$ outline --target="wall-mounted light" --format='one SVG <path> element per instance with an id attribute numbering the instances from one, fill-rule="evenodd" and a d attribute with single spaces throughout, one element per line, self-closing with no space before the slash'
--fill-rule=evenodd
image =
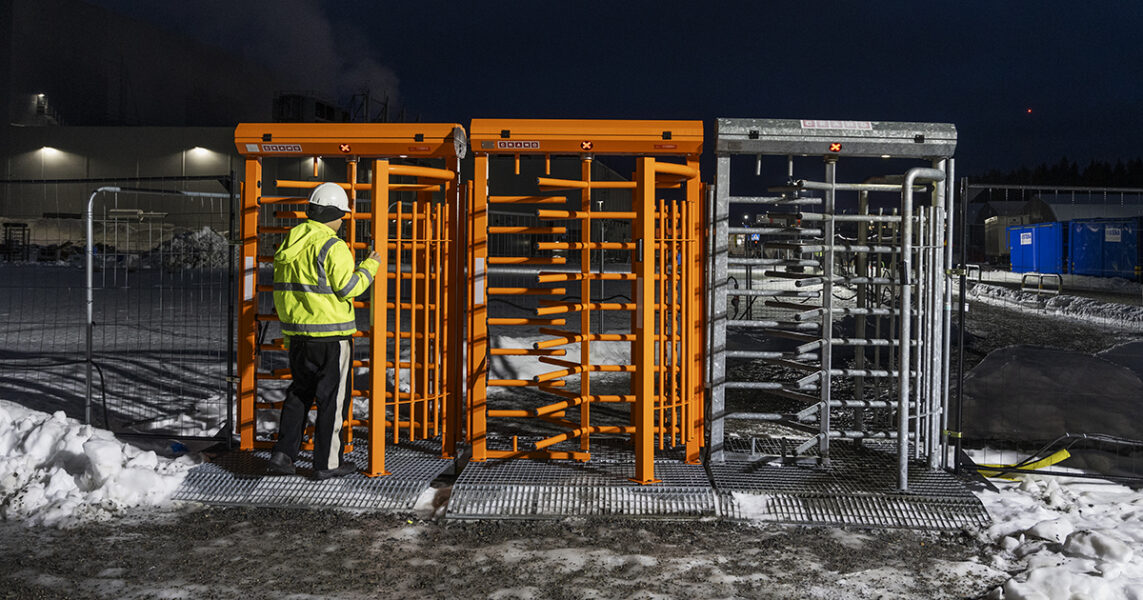
<path id="1" fill-rule="evenodd" d="M 61 151 L 53 147 L 43 146 L 40 150 L 41 155 L 46 158 L 58 156 L 63 153 Z"/>

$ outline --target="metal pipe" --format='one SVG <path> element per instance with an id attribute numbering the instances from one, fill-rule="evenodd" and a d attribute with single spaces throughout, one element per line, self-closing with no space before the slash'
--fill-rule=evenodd
<path id="1" fill-rule="evenodd" d="M 827 219 L 824 225 L 823 239 L 826 243 L 822 263 L 823 282 L 821 291 L 823 307 L 821 336 L 822 344 L 820 349 L 821 363 L 820 377 L 821 385 L 820 397 L 821 401 L 819 452 L 822 468 L 829 468 L 830 464 L 829 450 L 830 410 L 831 391 L 832 347 L 831 343 L 833 319 L 833 289 L 835 249 L 835 225 L 833 219 Z M 828 186 L 824 193 L 823 214 L 830 216 L 835 211 L 837 182 L 836 170 L 837 160 L 833 157 L 827 157 L 825 161 L 825 176 Z"/>
<path id="2" fill-rule="evenodd" d="M 968 230 L 967 223 L 967 191 L 969 187 L 969 181 L 967 177 L 961 180 L 960 190 L 961 210 L 961 232 L 959 262 L 958 329 L 957 406 L 954 435 L 955 439 L 954 464 L 954 472 L 959 472 L 961 467 L 962 437 L 964 365 L 966 290 L 967 279 L 966 275 Z"/>
<path id="3" fill-rule="evenodd" d="M 948 439 L 945 433 L 948 427 L 948 410 L 950 369 L 952 286 L 950 275 L 953 263 L 954 215 L 953 203 L 950 196 L 955 180 L 955 159 L 949 158 L 946 164 L 946 180 L 948 184 L 944 187 L 945 217 L 946 227 L 944 253 L 944 270 L 942 276 L 943 299 L 942 308 L 943 343 L 941 348 L 943 353 L 941 387 L 940 393 L 941 415 L 940 431 L 942 468 L 948 469 Z"/>
<path id="4" fill-rule="evenodd" d="M 909 415 L 908 403 L 910 390 L 909 373 L 912 369 L 910 352 L 912 334 L 911 329 L 912 293 L 909 280 L 912 268 L 913 184 L 918 179 L 935 181 L 942 180 L 945 175 L 942 171 L 931 168 L 918 167 L 908 170 L 901 188 L 901 210 L 902 220 L 901 243 L 901 277 L 903 282 L 901 294 L 900 344 L 899 349 L 900 353 L 899 370 L 907 374 L 898 378 L 898 489 L 902 492 L 908 491 L 908 442 L 907 438 Z"/>

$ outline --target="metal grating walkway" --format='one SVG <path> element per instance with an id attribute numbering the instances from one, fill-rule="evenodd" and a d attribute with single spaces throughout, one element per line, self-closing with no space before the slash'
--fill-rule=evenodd
<path id="1" fill-rule="evenodd" d="M 812 460 L 803 459 L 793 464 L 782 458 L 782 441 L 775 439 L 727 440 L 726 462 L 709 466 L 711 478 L 718 493 L 720 514 L 727 517 L 801 524 L 950 530 L 989 524 L 990 518 L 982 504 L 958 478 L 944 471 L 932 471 L 919 462 L 911 465 L 908 482 L 909 493 L 897 493 L 896 452 L 879 450 L 875 445 L 831 444 L 831 470 L 818 469 Z M 797 444 L 785 443 L 787 449 Z"/>
<path id="2" fill-rule="evenodd" d="M 386 448 L 386 467 L 390 475 L 372 478 L 359 474 L 319 482 L 310 479 L 311 465 L 308 459 L 309 453 L 302 453 L 297 462 L 299 474 L 294 476 L 267 476 L 265 472 L 270 453 L 267 449 L 250 452 L 235 451 L 221 456 L 213 462 L 193 468 L 174 495 L 174 500 L 203 502 L 209 504 L 303 508 L 338 508 L 400 512 L 411 512 L 417 499 L 439 475 L 454 465 L 453 461 L 439 458 L 439 443 L 431 441 L 406 443 Z M 359 438 L 354 441 L 355 450 L 344 457 L 360 465 L 366 464 L 367 454 L 364 440 Z"/>
<path id="3" fill-rule="evenodd" d="M 468 463 L 453 485 L 446 516 L 453 519 L 555 519 L 568 517 L 621 516 L 648 518 L 733 518 L 807 525 L 948 530 L 988 525 L 990 519 L 982 504 L 961 479 L 943 471 L 932 471 L 918 462 L 910 472 L 909 494 L 897 494 L 895 448 L 838 443 L 831 446 L 832 469 L 820 470 L 811 456 L 784 460 L 781 448 L 795 448 L 800 440 L 758 439 L 728 439 L 724 464 L 684 465 L 680 452 L 659 452 L 654 470 L 661 482 L 645 487 L 629 480 L 634 474 L 633 454 L 623 440 L 594 441 L 591 462 L 510 460 Z M 319 482 L 308 479 L 309 464 L 299 459 L 299 476 L 275 477 L 264 475 L 269 451 L 233 452 L 191 470 L 174 499 L 224 505 L 355 509 L 410 513 L 418 497 L 454 463 L 439 458 L 439 446 L 430 441 L 387 448 L 387 477 L 369 478 L 359 475 Z M 348 458 L 363 465 L 367 454 L 360 440 Z M 507 441 L 489 438 L 489 447 L 507 446 Z"/>
<path id="4" fill-rule="evenodd" d="M 627 449 L 624 440 L 593 440 L 591 462 L 507 460 L 468 464 L 454 485 L 448 509 L 448 518 L 465 519 L 498 518 L 522 518 L 535 519 L 592 516 L 626 516 L 682 518 L 713 517 L 717 515 L 716 498 L 703 465 L 689 465 L 681 462 L 681 454 L 668 451 L 656 460 L 655 473 L 662 482 L 646 486 L 628 480 L 634 476 L 634 453 Z M 503 441 L 489 438 L 489 447 L 499 446 Z M 531 440 L 520 439 L 521 444 L 530 444 Z"/>

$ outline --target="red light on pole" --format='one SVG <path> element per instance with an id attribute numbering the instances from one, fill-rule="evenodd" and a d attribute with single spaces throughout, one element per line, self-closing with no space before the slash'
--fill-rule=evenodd
<path id="1" fill-rule="evenodd" d="M 829 151 L 832 152 L 840 152 L 842 148 L 842 144 L 841 143 L 833 142 L 835 143 L 830 143 L 829 147 Z"/>

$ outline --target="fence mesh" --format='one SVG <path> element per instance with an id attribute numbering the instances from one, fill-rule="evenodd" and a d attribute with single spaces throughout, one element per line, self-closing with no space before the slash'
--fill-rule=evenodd
<path id="1" fill-rule="evenodd" d="M 229 238 L 234 216 L 228 176 L 213 180 L 185 179 L 5 183 L 8 197 L 56 200 L 48 204 L 30 202 L 23 213 L 2 216 L 5 232 L 20 232 L 17 244 L 6 234 L 0 265 L 0 313 L 8 325 L 0 330 L 0 397 L 41 410 L 59 411 L 117 432 L 184 438 L 225 436 L 229 430 L 231 394 L 227 378 L 232 372 L 234 258 Z M 92 205 L 91 349 L 89 391 L 87 287 L 87 202 Z"/>

